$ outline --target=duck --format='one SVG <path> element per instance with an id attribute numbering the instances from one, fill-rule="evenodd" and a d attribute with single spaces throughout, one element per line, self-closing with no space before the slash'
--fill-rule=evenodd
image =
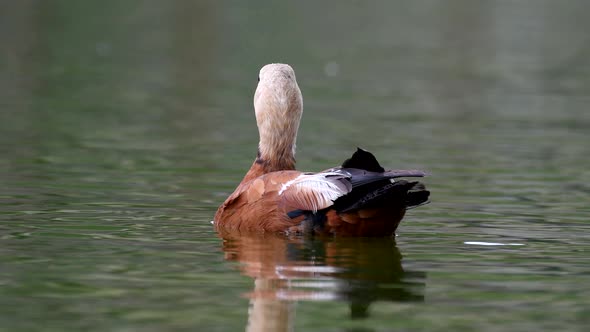
<path id="1" fill-rule="evenodd" d="M 254 94 L 254 111 L 259 134 L 259 143 L 255 160 L 235 190 L 218 208 L 213 222 L 217 231 L 222 234 L 241 232 L 264 232 L 291 234 L 307 234 L 337 236 L 393 236 L 407 210 L 428 203 L 430 193 L 422 182 L 405 179 L 425 177 L 426 172 L 418 170 L 385 170 L 371 152 L 359 148 L 340 165 L 317 173 L 297 171 L 295 167 L 296 140 L 303 111 L 303 98 L 293 69 L 289 64 L 273 63 L 262 67 L 259 72 L 257 88 Z"/>

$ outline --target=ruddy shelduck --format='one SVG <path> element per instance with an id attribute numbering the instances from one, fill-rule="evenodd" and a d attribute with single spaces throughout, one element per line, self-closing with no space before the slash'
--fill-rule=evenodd
<path id="1" fill-rule="evenodd" d="M 254 97 L 254 109 L 260 137 L 257 156 L 249 171 L 235 190 L 218 209 L 214 219 L 216 229 L 221 233 L 249 231 L 322 234 L 342 236 L 392 236 L 396 230 L 407 209 L 421 205 L 428 201 L 429 193 L 421 182 L 403 180 L 402 177 L 423 177 L 426 173 L 415 170 L 384 170 L 372 154 L 360 148 L 340 166 L 317 173 L 295 171 L 295 153 L 297 133 L 303 110 L 302 95 L 292 68 L 285 64 L 268 64 L 260 70 L 257 88 Z"/>

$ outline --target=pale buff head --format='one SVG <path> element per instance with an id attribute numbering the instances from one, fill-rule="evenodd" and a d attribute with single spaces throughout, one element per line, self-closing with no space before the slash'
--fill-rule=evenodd
<path id="1" fill-rule="evenodd" d="M 260 138 L 259 149 L 260 157 L 268 161 L 287 159 L 294 159 L 297 133 L 303 110 L 302 95 L 297 83 L 293 69 L 288 64 L 268 64 L 261 69 L 259 75 L 259 82 L 254 97 L 254 106 Z"/>

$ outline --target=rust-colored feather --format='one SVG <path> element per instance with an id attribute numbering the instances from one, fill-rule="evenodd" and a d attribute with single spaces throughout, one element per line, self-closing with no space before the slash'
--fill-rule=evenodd
<path id="1" fill-rule="evenodd" d="M 295 224 L 298 220 L 293 220 L 287 216 L 288 209 L 294 209 L 294 207 L 284 204 L 279 204 L 279 197 L 278 192 L 284 184 L 302 174 L 297 171 L 281 171 L 265 174 L 255 179 L 241 183 L 231 196 L 230 196 L 218 210 L 215 217 L 216 227 L 222 227 L 233 230 L 264 231 L 269 231 L 273 232 L 282 231 Z"/>

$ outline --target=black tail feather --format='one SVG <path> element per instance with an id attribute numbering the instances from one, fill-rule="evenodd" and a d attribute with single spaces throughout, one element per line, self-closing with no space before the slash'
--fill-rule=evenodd
<path id="1" fill-rule="evenodd" d="M 423 184 L 419 182 L 411 182 L 404 180 L 398 180 L 392 183 L 389 180 L 377 182 L 357 189 L 335 201 L 334 207 L 340 212 L 347 212 L 364 208 L 369 208 L 399 204 L 402 208 L 409 208 L 421 205 L 427 202 L 430 193 L 425 188 Z"/>
<path id="2" fill-rule="evenodd" d="M 354 154 L 342 164 L 342 169 L 351 175 L 350 181 L 353 189 L 350 193 L 339 198 L 334 203 L 334 208 L 340 212 L 346 212 L 363 208 L 386 206 L 393 204 L 399 205 L 404 208 L 411 208 L 428 203 L 430 193 L 421 182 L 415 181 L 410 182 L 399 178 L 406 177 L 422 177 L 427 176 L 425 172 L 417 170 L 390 170 L 386 171 L 379 163 L 373 154 L 358 147 Z"/>
<path id="3" fill-rule="evenodd" d="M 373 172 L 383 173 L 385 170 L 379 163 L 373 154 L 367 151 L 357 147 L 357 151 L 355 151 L 353 155 L 342 164 L 342 168 L 354 168 L 368 171 Z"/>
<path id="4" fill-rule="evenodd" d="M 406 205 L 408 209 L 414 208 L 425 204 L 429 203 L 429 197 L 430 193 L 421 182 L 414 182 L 415 184 L 407 193 Z"/>

